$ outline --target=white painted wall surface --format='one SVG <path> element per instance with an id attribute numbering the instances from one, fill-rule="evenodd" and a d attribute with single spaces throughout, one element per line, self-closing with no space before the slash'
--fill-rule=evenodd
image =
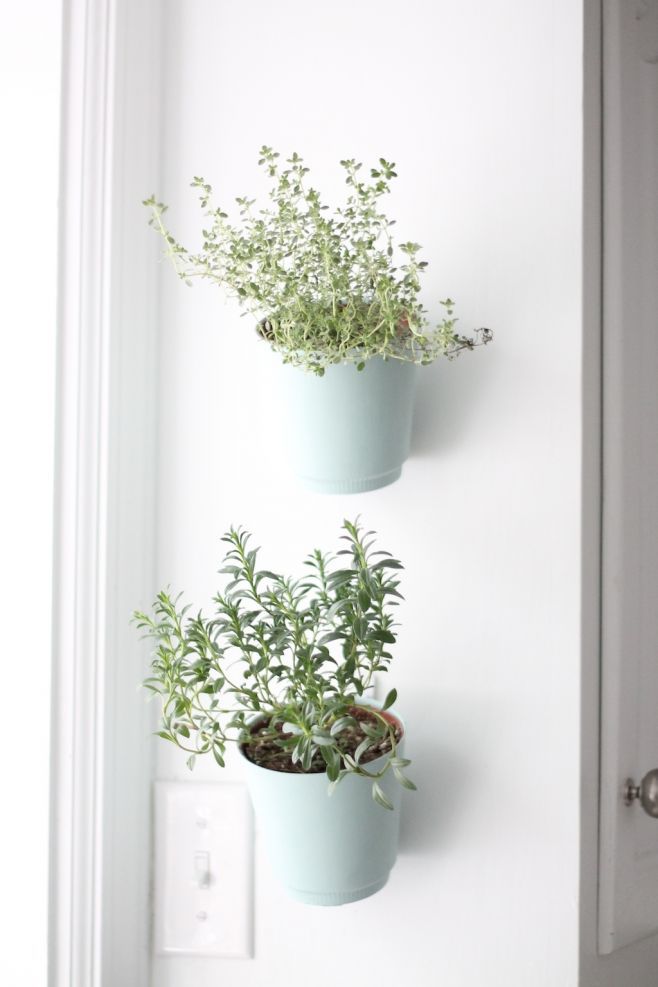
<path id="1" fill-rule="evenodd" d="M 400 857 L 387 888 L 371 900 L 323 912 L 286 901 L 259 855 L 256 870 L 256 952 L 253 961 L 155 960 L 153 987 L 196 987 L 355 983 L 365 977 L 423 987 L 576 987 L 578 975 L 580 446 L 581 342 L 582 9 L 568 0 L 441 2 L 375 0 L 310 4 L 301 0 L 181 3 L 167 0 L 161 197 L 170 204 L 170 222 L 185 243 L 196 236 L 199 215 L 189 179 L 199 173 L 215 184 L 219 200 L 261 188 L 255 157 L 262 142 L 306 156 L 316 184 L 330 195 L 340 195 L 338 158 L 352 155 L 370 164 L 381 155 L 397 161 L 399 175 L 390 207 L 401 237 L 419 240 L 429 261 L 425 297 L 434 314 L 446 293 L 456 299 L 463 328 L 489 324 L 497 334 L 491 348 L 422 371 L 413 453 L 398 484 L 372 494 L 324 498 L 299 491 L 281 465 L 275 406 L 270 397 L 278 366 L 244 320 L 210 286 L 186 290 L 167 266 L 162 269 L 158 582 L 184 588 L 195 602 L 211 597 L 220 556 L 219 535 L 233 522 L 251 527 L 272 568 L 293 567 L 312 546 L 333 547 L 342 517 L 360 514 L 405 563 L 403 624 L 391 679 L 399 689 L 419 791 L 405 800 Z M 161 745 L 157 777 L 189 779 L 183 758 Z M 219 779 L 211 764 L 197 766 L 197 779 Z M 240 777 L 235 763 L 223 777 Z"/>
<path id="2" fill-rule="evenodd" d="M 0 117 L 4 123 L 0 160 L 0 214 L 2 218 L 0 315 L 3 343 L 0 365 L 0 438 L 2 481 L 0 488 L 0 597 L 3 603 L 2 808 L 0 815 L 0 906 L 2 917 L 0 983 L 40 987 L 46 980 L 47 936 L 51 591 L 54 413 L 61 20 L 62 3 L 41 0 L 28 4 L 3 4 L 0 37 Z"/>

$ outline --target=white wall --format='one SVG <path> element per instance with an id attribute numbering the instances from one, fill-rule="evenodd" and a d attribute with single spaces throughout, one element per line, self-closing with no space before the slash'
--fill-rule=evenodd
<path id="1" fill-rule="evenodd" d="M 0 117 L 3 122 L 3 149 L 0 158 L 0 268 L 3 277 L 0 304 L 3 350 L 0 362 L 0 441 L 2 472 L 0 491 L 0 594 L 4 616 L 3 652 L 2 751 L 3 810 L 0 816 L 0 862 L 3 948 L 0 952 L 0 983 L 41 986 L 46 978 L 50 657 L 54 409 L 61 8 L 62 3 L 40 0 L 30 4 L 3 5 L 0 38 Z"/>
<path id="2" fill-rule="evenodd" d="M 403 625 L 391 679 L 398 686 L 419 792 L 406 798 L 400 858 L 387 888 L 371 900 L 321 913 L 283 899 L 260 856 L 257 868 L 256 955 L 252 961 L 157 960 L 152 981 L 156 987 L 204 987 L 222 981 L 236 987 L 292 984 L 291 962 L 319 987 L 371 977 L 422 987 L 576 987 L 578 974 L 580 443 L 582 42 L 581 5 L 565 0 L 439 2 L 372 0 L 311 5 L 300 0 L 180 3 L 167 0 L 161 196 L 171 204 L 170 221 L 184 241 L 193 238 L 199 222 L 190 177 L 203 173 L 225 199 L 259 187 L 256 152 L 263 142 L 305 155 L 321 189 L 340 194 L 338 159 L 351 155 L 370 163 L 381 155 L 397 161 L 399 176 L 391 206 L 401 236 L 422 242 L 429 265 L 426 299 L 432 311 L 447 293 L 457 300 L 463 328 L 486 324 L 497 332 L 491 348 L 422 371 L 413 453 L 398 484 L 372 494 L 327 498 L 299 492 L 279 463 L 280 439 L 271 391 L 277 364 L 215 289 L 185 290 L 168 267 L 163 268 L 158 581 L 185 589 L 194 601 L 210 597 L 220 556 L 219 535 L 233 522 L 251 527 L 273 567 L 294 566 L 312 546 L 332 547 L 342 518 L 359 513 L 405 563 Z M 157 776 L 189 778 L 183 761 L 161 746 Z M 198 779 L 219 777 L 210 764 L 196 771 Z"/>

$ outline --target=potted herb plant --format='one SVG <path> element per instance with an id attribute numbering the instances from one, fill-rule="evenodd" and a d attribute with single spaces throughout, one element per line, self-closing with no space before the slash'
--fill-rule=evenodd
<path id="1" fill-rule="evenodd" d="M 296 472 L 308 487 L 324 492 L 355 492 L 378 488 L 397 479 L 409 449 L 416 367 L 490 341 L 491 331 L 479 328 L 471 338 L 457 333 L 453 302 L 448 298 L 441 302 L 445 316 L 434 326 L 420 300 L 420 278 L 428 263 L 419 259 L 420 245 L 411 241 L 394 245 L 391 233 L 393 222 L 381 210 L 380 200 L 390 191 L 390 182 L 396 175 L 394 164 L 381 158 L 366 181 L 360 175 L 362 165 L 354 160 L 341 160 L 348 189 L 345 203 L 331 213 L 307 179 L 309 170 L 296 152 L 281 168 L 278 153 L 266 146 L 261 149 L 259 162 L 272 180 L 269 206 L 255 210 L 255 199 L 236 198 L 239 214 L 234 222 L 222 208 L 212 204 L 212 187 L 200 176 L 193 180 L 205 216 L 201 249 L 193 253 L 179 243 L 164 222 L 166 206 L 152 197 L 144 202 L 152 212 L 150 221 L 162 235 L 180 277 L 188 284 L 199 278 L 218 284 L 256 320 L 259 333 L 289 366 L 282 378 L 292 456 Z"/>
<path id="2" fill-rule="evenodd" d="M 393 688 L 381 705 L 369 697 L 375 674 L 387 672 L 395 639 L 392 611 L 400 598 L 396 574 L 402 565 L 387 552 L 373 550 L 373 532 L 364 532 L 358 522 L 343 522 L 345 547 L 333 557 L 316 550 L 306 560 L 307 575 L 294 579 L 260 568 L 247 531 L 231 529 L 223 538 L 229 547 L 220 571 L 228 582 L 215 596 L 213 615 L 193 614 L 175 597 L 160 592 L 151 615 L 136 613 L 136 621 L 155 641 L 150 677 L 143 684 L 163 698 L 160 736 L 188 752 L 190 768 L 200 754 L 210 754 L 222 768 L 228 743 L 234 741 L 244 761 L 247 783 L 266 839 L 272 864 L 292 897 L 311 904 L 336 905 L 364 898 L 384 886 L 396 857 L 401 787 L 415 788 L 404 772 L 410 761 L 403 756 L 404 724 L 392 708 L 397 696 Z"/>

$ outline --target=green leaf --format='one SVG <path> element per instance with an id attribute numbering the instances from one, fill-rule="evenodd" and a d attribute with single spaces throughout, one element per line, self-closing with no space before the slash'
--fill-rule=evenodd
<path id="1" fill-rule="evenodd" d="M 347 600 L 341 599 L 328 608 L 325 614 L 325 620 L 331 621 L 340 611 L 344 611 L 351 606 L 351 601 Z"/>
<path id="2" fill-rule="evenodd" d="M 327 766 L 327 777 L 330 782 L 335 782 L 339 779 L 340 769 L 339 764 L 329 763 Z"/>
<path id="3" fill-rule="evenodd" d="M 313 758 L 314 752 L 312 744 L 309 742 L 305 745 L 301 759 L 302 766 L 305 771 L 309 771 L 311 767 Z"/>
<path id="4" fill-rule="evenodd" d="M 312 730 L 312 741 L 318 746 L 332 746 L 334 742 L 331 736 L 327 732 Z"/>
<path id="5" fill-rule="evenodd" d="M 322 747 L 321 749 L 321 753 L 327 767 L 327 774 L 329 781 L 334 781 L 337 779 L 340 772 L 340 759 L 336 750 L 332 748 Z"/>
<path id="6" fill-rule="evenodd" d="M 391 810 L 395 808 L 377 781 L 373 781 L 372 788 L 372 799 L 384 808 Z"/>
<path id="7" fill-rule="evenodd" d="M 362 757 L 372 745 L 372 740 L 366 737 L 357 747 L 355 751 L 354 757 L 356 762 L 359 763 Z"/>
<path id="8" fill-rule="evenodd" d="M 388 568 L 398 570 L 404 569 L 404 566 L 398 561 L 392 558 L 388 559 L 386 558 L 380 560 L 368 568 L 373 572 Z"/>
<path id="9" fill-rule="evenodd" d="M 382 711 L 388 710 L 395 702 L 397 698 L 397 692 L 395 688 L 393 688 L 388 693 L 382 706 Z"/>
<path id="10" fill-rule="evenodd" d="M 373 740 L 378 740 L 382 738 L 385 732 L 385 728 L 382 724 L 378 723 L 375 725 L 361 721 L 359 725 L 362 732 L 369 738 Z"/>
<path id="11" fill-rule="evenodd" d="M 336 720 L 331 726 L 330 731 L 331 736 L 334 737 L 347 727 L 356 725 L 356 720 L 350 716 L 343 716 Z"/>
<path id="12" fill-rule="evenodd" d="M 396 643 L 396 637 L 389 631 L 381 629 L 377 629 L 370 632 L 367 639 L 378 641 L 382 643 Z"/>
<path id="13" fill-rule="evenodd" d="M 231 740 L 250 741 L 247 717 L 260 711 L 262 724 L 271 723 L 270 737 L 305 770 L 322 756 L 330 784 L 346 773 L 364 774 L 358 762 L 366 758 L 372 744 L 388 734 L 390 725 L 370 719 L 361 725 L 349 712 L 377 671 L 386 670 L 392 657 L 386 642 L 393 642 L 391 602 L 385 592 L 397 582 L 366 567 L 376 548 L 373 533 L 364 529 L 359 520 L 343 522 L 342 544 L 333 555 L 316 550 L 310 556 L 313 571 L 300 578 L 280 576 L 268 583 L 269 570 L 257 570 L 256 550 L 251 550 L 249 532 L 232 528 L 224 537 L 227 548 L 223 562 L 223 587 L 213 598 L 214 613 L 209 617 L 190 609 L 167 590 L 158 594 L 150 617 L 138 612 L 155 645 L 150 672 L 143 685 L 163 694 L 163 710 L 160 737 L 188 750 L 190 768 L 198 755 L 211 751 L 218 766 L 224 766 L 227 730 Z M 338 748 L 345 729 L 363 727 L 356 751 L 342 755 Z M 298 737 L 275 734 L 287 723 L 302 731 Z M 401 772 L 408 762 L 398 758 L 394 765 Z M 394 691 L 387 698 L 384 709 L 394 702 Z M 223 679 L 225 667 L 231 681 Z"/>
<path id="14" fill-rule="evenodd" d="M 402 773 L 398 767 L 393 766 L 392 769 L 395 777 L 400 784 L 407 789 L 412 790 L 417 790 L 417 786 L 407 777 Z"/>
<path id="15" fill-rule="evenodd" d="M 325 645 L 332 642 L 336 640 L 344 640 L 345 636 L 346 636 L 344 631 L 335 631 L 322 636 L 318 641 L 318 645 Z"/>
<path id="16" fill-rule="evenodd" d="M 340 771 L 336 779 L 331 779 L 331 782 L 328 787 L 328 794 L 329 796 L 333 795 L 338 785 L 347 772 Z"/>

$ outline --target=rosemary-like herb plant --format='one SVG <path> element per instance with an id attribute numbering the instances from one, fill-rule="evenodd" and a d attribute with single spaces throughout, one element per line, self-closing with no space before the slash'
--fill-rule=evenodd
<path id="1" fill-rule="evenodd" d="M 396 638 L 392 610 L 400 599 L 397 575 L 402 565 L 387 552 L 374 549 L 373 532 L 364 532 L 359 522 L 343 522 L 345 546 L 333 556 L 315 550 L 306 561 L 306 576 L 293 579 L 259 567 L 257 549 L 251 547 L 251 536 L 242 529 L 231 529 L 222 539 L 229 546 L 220 572 L 227 583 L 215 597 L 212 615 L 192 614 L 179 598 L 161 591 L 150 614 L 135 613 L 136 624 L 156 640 L 150 674 L 143 685 L 163 698 L 160 736 L 188 752 L 190 768 L 200 754 L 210 753 L 222 768 L 228 743 L 235 740 L 253 760 L 253 749 L 266 745 L 288 758 L 289 770 L 305 772 L 325 770 L 332 790 L 347 773 L 371 779 L 373 799 L 386 808 L 393 808 L 379 782 L 388 771 L 406 788 L 415 788 L 403 771 L 410 762 L 398 754 L 399 728 L 388 711 L 397 697 L 392 688 L 381 707 L 369 704 L 366 694 L 376 674 L 387 672 Z M 372 758 L 385 758 L 378 770 L 367 767 Z"/>

